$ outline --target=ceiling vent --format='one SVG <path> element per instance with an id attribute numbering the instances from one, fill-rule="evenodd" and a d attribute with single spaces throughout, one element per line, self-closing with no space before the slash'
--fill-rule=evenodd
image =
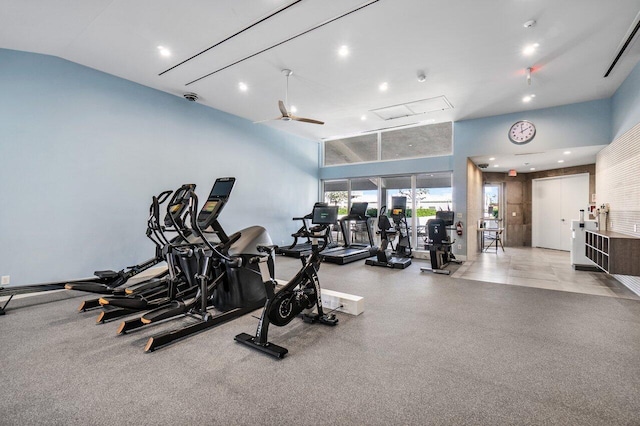
<path id="1" fill-rule="evenodd" d="M 482 164 L 478 164 L 478 166 L 480 169 L 484 169 L 488 168 L 489 164 L 485 163 L 480 163 Z"/>
<path id="2" fill-rule="evenodd" d="M 632 44 L 635 37 L 640 29 L 640 13 L 637 14 L 631 25 L 621 42 L 614 58 L 604 76 L 605 78 L 609 76 L 620 59 L 630 45 Z"/>
<path id="3" fill-rule="evenodd" d="M 384 120 L 390 120 L 418 115 L 436 111 L 451 109 L 453 107 L 445 96 L 440 96 L 431 98 L 380 108 L 369 111 Z"/>

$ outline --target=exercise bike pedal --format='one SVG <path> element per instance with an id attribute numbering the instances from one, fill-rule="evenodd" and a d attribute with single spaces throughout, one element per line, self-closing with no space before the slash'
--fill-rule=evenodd
<path id="1" fill-rule="evenodd" d="M 334 326 L 339 322 L 338 318 L 333 314 L 326 315 L 320 316 L 316 313 L 311 314 L 301 314 L 302 318 L 305 323 L 313 324 L 317 322 L 327 325 Z"/>

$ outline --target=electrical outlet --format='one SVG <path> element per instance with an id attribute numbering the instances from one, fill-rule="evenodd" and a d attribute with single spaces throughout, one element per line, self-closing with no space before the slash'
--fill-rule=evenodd
<path id="1" fill-rule="evenodd" d="M 462 245 L 460 244 L 458 244 L 457 247 L 457 249 L 461 250 L 462 249 Z"/>
<path id="2" fill-rule="evenodd" d="M 3 285 L 9 285 L 10 283 L 10 275 L 5 275 L 1 277 L 1 281 L 0 284 Z"/>
<path id="3" fill-rule="evenodd" d="M 461 213 L 457 213 L 457 216 L 460 220 L 463 216 L 463 214 Z"/>

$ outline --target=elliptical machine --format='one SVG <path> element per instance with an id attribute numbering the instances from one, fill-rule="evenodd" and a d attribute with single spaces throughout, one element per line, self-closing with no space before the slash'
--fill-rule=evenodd
<path id="1" fill-rule="evenodd" d="M 404 269 L 411 265 L 412 249 L 410 241 L 408 225 L 406 219 L 406 197 L 392 197 L 392 204 L 391 217 L 395 225 L 391 225 L 389 218 L 386 214 L 386 206 L 382 207 L 378 221 L 378 226 L 381 237 L 381 244 L 376 254 L 376 258 L 366 259 L 365 264 L 372 266 L 382 266 L 397 269 Z M 399 239 L 394 250 L 392 241 L 399 234 Z M 386 248 L 390 245 L 391 249 Z"/>
<path id="2" fill-rule="evenodd" d="M 268 342 L 268 329 L 270 323 L 280 327 L 286 325 L 302 313 L 302 319 L 308 323 L 319 323 L 334 326 L 339 322 L 334 313 L 324 313 L 321 298 L 321 289 L 317 273 L 320 267 L 322 260 L 321 252 L 325 247 L 328 241 L 329 226 L 337 222 L 337 206 L 315 205 L 313 211 L 312 224 L 317 225 L 310 228 L 308 237 L 312 240 L 312 251 L 310 256 L 302 260 L 303 266 L 297 274 L 279 290 L 275 291 L 276 283 L 267 265 L 267 261 L 272 257 L 276 246 L 257 246 L 262 255 L 252 258 L 250 262 L 258 264 L 267 292 L 267 299 L 254 336 L 244 333 L 239 334 L 235 337 L 235 341 L 261 351 L 277 358 L 283 358 L 288 352 L 287 348 Z M 303 311 L 313 309 L 314 305 L 317 309 L 317 313 L 303 313 Z M 318 238 L 323 240 L 322 247 L 318 243 Z"/>
<path id="3" fill-rule="evenodd" d="M 266 298 L 265 288 L 260 278 L 257 265 L 251 264 L 248 260 L 259 254 L 255 246 L 271 244 L 271 240 L 265 228 L 258 226 L 252 226 L 228 236 L 218 221 L 218 217 L 228 200 L 236 179 L 229 177 L 217 179 L 206 201 L 198 213 L 198 199 L 195 193 L 191 193 L 189 209 L 191 220 L 191 229 L 198 238 L 192 242 L 169 244 L 173 259 L 169 269 L 171 279 L 187 281 L 198 290 L 193 296 L 175 299 L 152 310 L 137 318 L 130 319 L 121 323 L 117 333 L 122 334 L 169 319 L 188 316 L 196 321 L 177 329 L 164 332 L 149 338 L 145 347 L 145 352 L 151 352 L 176 340 L 216 326 L 250 312 L 264 305 Z M 220 242 L 214 243 L 205 233 L 215 234 Z M 269 270 L 273 271 L 273 259 L 266 263 Z"/>
<path id="4" fill-rule="evenodd" d="M 447 234 L 447 226 L 453 226 L 454 212 L 450 211 L 437 211 L 435 219 L 431 219 L 427 221 L 428 238 L 425 245 L 429 250 L 430 254 L 431 268 L 425 267 L 420 267 L 421 271 L 429 271 L 440 274 L 449 275 L 451 271 L 444 268 L 450 263 L 462 264 L 462 261 L 457 260 L 451 250 L 452 245 L 456 242 L 454 238 L 453 242 Z"/>

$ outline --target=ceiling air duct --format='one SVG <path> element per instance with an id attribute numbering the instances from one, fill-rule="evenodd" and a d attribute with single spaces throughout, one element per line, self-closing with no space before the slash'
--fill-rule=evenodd
<path id="1" fill-rule="evenodd" d="M 640 29 L 640 13 L 637 14 L 633 22 L 622 41 L 612 62 L 609 67 L 604 76 L 605 78 L 609 76 L 620 59 L 627 49 L 632 43 L 635 37 Z"/>

